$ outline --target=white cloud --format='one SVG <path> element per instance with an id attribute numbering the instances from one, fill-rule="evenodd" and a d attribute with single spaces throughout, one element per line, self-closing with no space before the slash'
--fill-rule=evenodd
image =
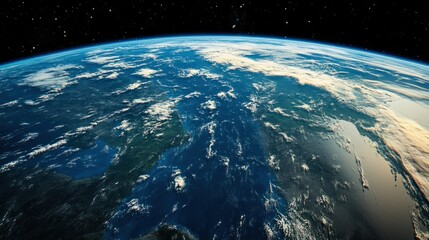
<path id="1" fill-rule="evenodd" d="M 186 185 L 185 178 L 179 175 L 174 178 L 174 187 L 177 192 L 180 192 L 184 190 L 182 189 L 184 189 Z"/>
<path id="2" fill-rule="evenodd" d="M 24 138 L 20 140 L 19 143 L 24 143 L 34 139 L 38 137 L 39 135 L 39 133 L 35 132 L 31 132 L 24 135 L 26 136 L 22 137 Z"/>
<path id="3" fill-rule="evenodd" d="M 257 104 L 254 102 L 249 102 L 247 103 L 243 103 L 243 107 L 247 109 L 253 113 L 255 113 L 257 110 Z"/>
<path id="4" fill-rule="evenodd" d="M 310 105 L 306 104 L 304 104 L 296 106 L 296 108 L 300 108 L 305 110 L 309 112 L 313 110 L 313 109 Z"/>
<path id="5" fill-rule="evenodd" d="M 26 105 L 33 106 L 38 104 L 38 103 L 32 100 L 25 100 L 24 103 Z"/>
<path id="6" fill-rule="evenodd" d="M 272 111 L 281 115 L 285 117 L 292 117 L 292 115 L 285 113 L 284 110 L 278 107 L 277 107 L 272 110 Z"/>
<path id="7" fill-rule="evenodd" d="M 86 79 L 100 76 L 103 73 L 97 72 L 93 72 L 95 73 L 83 73 L 76 76 L 76 79 L 86 78 Z"/>
<path id="8" fill-rule="evenodd" d="M 293 142 L 293 138 L 289 136 L 285 133 L 283 132 L 279 132 L 279 133 L 283 138 L 286 142 Z"/>
<path id="9" fill-rule="evenodd" d="M 145 174 L 144 175 L 140 175 L 137 180 L 138 183 L 146 181 L 150 176 L 151 175 Z"/>
<path id="10" fill-rule="evenodd" d="M 158 58 L 158 56 L 156 54 L 152 53 L 148 53 L 140 55 L 143 59 L 150 59 L 154 60 Z"/>
<path id="11" fill-rule="evenodd" d="M 255 90 L 260 91 L 265 91 L 266 89 L 262 84 L 254 83 L 252 83 L 252 86 Z"/>
<path id="12" fill-rule="evenodd" d="M 160 70 L 158 70 L 147 68 L 143 68 L 139 70 L 135 73 L 133 74 L 138 75 L 145 78 L 151 78 L 155 76 L 156 74 L 160 72 Z"/>
<path id="13" fill-rule="evenodd" d="M 5 102 L 7 103 L 0 104 L 0 108 L 6 107 L 10 107 L 15 105 L 18 104 L 18 100 L 12 100 L 14 101 Z"/>
<path id="14" fill-rule="evenodd" d="M 120 58 L 117 56 L 92 56 L 94 57 L 90 57 L 85 60 L 86 62 L 93 63 L 101 65 L 111 63 L 116 61 Z"/>
<path id="15" fill-rule="evenodd" d="M 82 73 L 76 76 L 75 79 L 86 79 L 95 78 L 100 79 L 107 78 L 108 76 L 112 77 L 116 75 L 116 73 L 116 71 L 112 69 L 100 69 L 95 72 L 88 72 Z M 119 73 L 117 73 L 117 74 L 121 74 Z"/>
<path id="16" fill-rule="evenodd" d="M 273 123 L 268 122 L 264 122 L 264 126 L 268 128 L 271 128 L 273 130 L 278 130 L 276 129 L 280 126 L 276 125 L 271 124 Z"/>
<path id="17" fill-rule="evenodd" d="M 129 131 L 133 128 L 132 127 L 129 121 L 127 120 L 123 120 L 120 125 L 114 128 L 115 129 L 117 129 L 125 131 Z"/>
<path id="18" fill-rule="evenodd" d="M 120 62 L 119 61 L 115 62 L 112 62 L 102 66 L 104 67 L 102 68 L 113 68 L 128 69 L 135 68 L 136 66 L 129 63 L 124 62 Z"/>
<path id="19" fill-rule="evenodd" d="M 185 96 L 183 96 L 187 99 L 195 97 L 199 97 L 201 94 L 201 92 L 195 91 L 191 93 L 190 93 Z"/>
<path id="20" fill-rule="evenodd" d="M 243 103 L 242 106 L 247 109 L 253 113 L 255 113 L 257 110 L 258 105 L 260 102 L 256 96 L 252 95 L 250 97 L 250 102 L 246 103 Z"/>
<path id="21" fill-rule="evenodd" d="M 171 115 L 174 111 L 174 108 L 176 104 L 179 100 L 177 99 L 173 100 L 170 100 L 154 104 L 155 105 L 150 106 L 146 112 L 147 113 L 155 118 L 160 121 L 165 121 L 170 119 Z"/>
<path id="22" fill-rule="evenodd" d="M 219 92 L 218 94 L 217 92 L 217 97 L 221 99 L 225 99 L 227 95 L 225 92 Z"/>
<path id="23" fill-rule="evenodd" d="M 130 84 L 125 88 L 128 90 L 134 90 L 139 88 L 143 83 L 139 82 L 135 82 L 135 83 Z"/>
<path id="24" fill-rule="evenodd" d="M 209 145 L 207 149 L 207 153 L 206 157 L 209 159 L 216 155 L 216 151 L 213 150 L 214 145 L 216 141 L 215 138 L 215 129 L 217 126 L 218 125 L 214 122 L 210 122 L 204 126 L 202 127 L 206 127 L 208 131 L 209 135 L 210 133 L 210 138 Z"/>
<path id="25" fill-rule="evenodd" d="M 19 85 L 24 85 L 34 87 L 39 87 L 45 89 L 58 91 L 75 82 L 69 75 L 70 75 L 67 70 L 73 69 L 77 69 L 82 68 L 81 66 L 69 64 L 70 65 L 60 65 L 53 67 L 41 70 L 31 74 L 27 75 L 24 79 Z"/>
<path id="26" fill-rule="evenodd" d="M 13 168 L 25 160 L 19 159 L 21 160 L 16 160 L 5 164 L 1 166 L 0 170 L 0 174 L 1 173 L 8 171 Z"/>
<path id="27" fill-rule="evenodd" d="M 237 97 L 234 92 L 234 89 L 230 89 L 227 93 L 228 96 L 234 99 L 237 99 Z"/>
<path id="28" fill-rule="evenodd" d="M 109 75 L 105 77 L 108 79 L 116 79 L 119 75 L 119 73 L 115 72 L 114 72 Z"/>
<path id="29" fill-rule="evenodd" d="M 151 102 L 153 100 L 150 98 L 145 99 L 139 98 L 141 99 L 135 99 L 131 102 L 134 104 L 143 104 Z"/>
<path id="30" fill-rule="evenodd" d="M 216 102 L 212 100 L 208 100 L 208 101 L 202 104 L 202 108 L 207 109 L 211 111 L 216 109 L 217 108 L 216 103 Z"/>
<path id="31" fill-rule="evenodd" d="M 182 73 L 179 73 L 179 77 L 184 78 L 188 78 L 192 77 L 197 76 L 213 80 L 216 80 L 222 77 L 222 75 L 213 73 L 206 69 L 194 69 L 190 68 L 192 69 L 185 69 L 180 72 Z"/>
<path id="32" fill-rule="evenodd" d="M 308 172 L 309 170 L 309 169 L 308 165 L 304 163 L 304 164 L 301 165 L 301 169 L 305 172 Z"/>
<path id="33" fill-rule="evenodd" d="M 131 199 L 127 204 L 128 210 L 127 208 L 127 213 L 136 213 L 145 214 L 149 212 L 150 206 L 149 206 L 142 204 L 139 203 L 138 199 L 134 198 L 135 199 Z"/>
<path id="34" fill-rule="evenodd" d="M 268 162 L 269 166 L 276 170 L 280 170 L 280 163 L 279 159 L 277 159 L 274 155 L 270 155 L 268 159 Z"/>
<path id="35" fill-rule="evenodd" d="M 62 139 L 52 144 L 50 144 L 40 147 L 37 148 L 28 154 L 29 158 L 33 158 L 37 156 L 46 152 L 51 151 L 57 149 L 62 146 L 66 144 L 67 142 L 67 140 L 66 139 Z"/>

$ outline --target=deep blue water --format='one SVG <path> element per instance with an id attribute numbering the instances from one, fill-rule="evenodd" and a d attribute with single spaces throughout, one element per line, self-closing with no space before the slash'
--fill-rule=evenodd
<path id="1" fill-rule="evenodd" d="M 79 179 L 92 177 L 102 175 L 110 165 L 115 156 L 118 152 L 118 150 L 110 147 L 100 140 L 97 140 L 95 145 L 88 149 L 80 150 L 60 159 L 66 164 L 62 164 L 58 167 L 54 170 L 65 175 L 71 176 L 75 179 Z"/>
<path id="2" fill-rule="evenodd" d="M 109 239 L 118 238 L 124 239 L 141 236 L 155 229 L 161 223 L 176 225 L 187 230 L 202 239 L 220 238 L 265 239 L 264 223 L 273 224 L 277 211 L 266 211 L 264 204 L 265 200 L 271 197 L 278 201 L 278 209 L 285 213 L 285 202 L 269 189 L 275 177 L 267 165 L 260 136 L 260 130 L 251 113 L 242 107 L 243 100 L 247 100 L 252 92 L 251 81 L 242 81 L 232 76 L 224 76 L 219 80 L 204 79 L 199 76 L 183 79 L 160 79 L 162 86 L 176 86 L 169 91 L 169 97 L 179 97 L 194 91 L 202 92 L 200 97 L 181 100 L 177 107 L 186 131 L 191 135 L 190 141 L 182 146 L 167 151 L 153 170 L 148 173 L 150 177 L 135 187 L 131 196 L 125 199 L 117 214 L 109 222 L 105 237 Z M 221 68 L 216 69 L 203 61 L 175 65 L 176 69 L 185 69 L 196 64 L 214 73 L 223 73 Z M 174 185 L 175 171 L 180 171 L 178 175 L 185 179 L 186 185 L 182 191 L 176 191 Z M 135 199 L 147 209 L 139 213 L 129 210 L 128 202 Z M 219 99 L 216 94 L 222 91 L 227 92 L 232 86 L 238 98 Z M 201 104 L 209 100 L 215 101 L 217 106 L 215 110 L 201 109 Z M 211 138 L 215 140 L 212 151 L 216 153 L 212 158 L 207 156 Z M 209 132 L 210 124 L 215 124 L 213 137 Z M 224 81 L 228 82 L 227 87 Z"/>

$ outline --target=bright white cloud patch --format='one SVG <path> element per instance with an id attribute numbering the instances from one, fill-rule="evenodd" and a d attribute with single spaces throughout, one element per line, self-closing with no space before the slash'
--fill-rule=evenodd
<path id="1" fill-rule="evenodd" d="M 134 199 L 136 198 L 132 199 L 127 203 L 128 210 L 127 208 L 127 213 L 136 214 L 134 213 L 145 214 L 149 212 L 149 210 L 150 206 L 149 206 L 142 204 L 139 203 L 138 199 Z"/>
<path id="2" fill-rule="evenodd" d="M 237 99 L 237 97 L 234 92 L 234 89 L 230 89 L 227 93 L 227 94 L 230 98 Z"/>
<path id="3" fill-rule="evenodd" d="M 296 106 L 296 108 L 300 108 L 305 110 L 309 112 L 313 110 L 313 109 L 310 105 L 306 104 L 304 104 Z"/>
<path id="4" fill-rule="evenodd" d="M 179 77 L 184 78 L 188 78 L 198 76 L 198 77 L 202 77 L 207 79 L 216 80 L 222 77 L 221 75 L 213 73 L 206 69 L 184 69 L 179 73 Z"/>
<path id="5" fill-rule="evenodd" d="M 216 109 L 217 107 L 216 102 L 212 100 L 208 100 L 208 101 L 202 104 L 202 107 L 205 109 L 207 109 L 211 111 Z"/>
<path id="6" fill-rule="evenodd" d="M 95 72 L 93 73 L 83 73 L 76 76 L 76 79 L 80 79 L 83 78 L 87 79 L 95 77 L 97 77 L 103 74 L 105 72 Z"/>
<path id="7" fill-rule="evenodd" d="M 131 102 L 134 104 L 143 104 L 151 102 L 153 100 L 150 98 L 146 98 L 148 99 L 135 99 Z"/>
<path id="8" fill-rule="evenodd" d="M 101 65 L 110 63 L 114 62 L 120 58 L 116 56 L 92 56 L 94 57 L 87 58 L 86 61 L 90 63 L 93 63 Z"/>
<path id="9" fill-rule="evenodd" d="M 108 79 L 116 79 L 119 75 L 119 73 L 115 72 L 114 72 L 109 75 L 105 77 Z"/>
<path id="10" fill-rule="evenodd" d="M 210 122 L 204 126 L 203 127 L 203 128 L 207 128 L 209 135 L 210 133 L 210 138 L 209 145 L 207 149 L 207 153 L 206 157 L 209 159 L 216 155 L 216 151 L 214 151 L 214 145 L 216 141 L 215 138 L 215 130 L 217 126 L 218 125 L 214 122 Z"/>
<path id="11" fill-rule="evenodd" d="M 283 132 L 279 132 L 279 133 L 283 138 L 286 142 L 293 142 L 293 138 L 289 136 L 285 133 Z"/>
<path id="12" fill-rule="evenodd" d="M 117 68 L 124 69 L 128 69 L 137 67 L 135 66 L 134 65 L 129 63 L 123 62 L 117 61 L 119 62 L 112 62 L 107 64 L 102 67 L 105 68 L 114 68 L 119 69 Z"/>
<path id="13" fill-rule="evenodd" d="M 168 100 L 170 101 L 166 101 L 154 104 L 155 105 L 150 106 L 146 112 L 147 113 L 152 116 L 161 121 L 165 121 L 170 119 L 172 113 L 174 112 L 174 108 L 178 100 Z"/>
<path id="14" fill-rule="evenodd" d="M 144 175 L 140 175 L 137 180 L 138 183 L 146 181 L 150 176 L 151 175 L 145 174 Z"/>
<path id="15" fill-rule="evenodd" d="M 27 75 L 24 79 L 19 85 L 24 85 L 34 87 L 38 87 L 49 90 L 56 90 L 58 91 L 75 82 L 70 76 L 69 70 L 82 68 L 81 66 L 70 64 L 66 65 L 59 65 L 55 67 L 40 70 L 34 73 Z"/>
<path id="16" fill-rule="evenodd" d="M 160 72 L 160 70 L 158 70 L 147 68 L 143 68 L 139 70 L 135 73 L 133 74 L 138 75 L 145 78 L 151 78 L 155 76 L 156 74 Z"/>
<path id="17" fill-rule="evenodd" d="M 134 90 L 139 88 L 142 84 L 141 82 L 137 82 L 135 83 L 129 84 L 126 89 L 129 90 Z"/>
<path id="18" fill-rule="evenodd" d="M 227 98 L 225 97 L 227 96 L 225 92 L 219 92 L 218 94 L 217 92 L 217 97 L 221 99 Z"/>
<path id="19" fill-rule="evenodd" d="M 182 189 L 184 189 L 186 185 L 185 178 L 179 175 L 174 178 L 174 187 L 177 192 L 180 192 L 184 190 Z"/>
<path id="20" fill-rule="evenodd" d="M 26 134 L 25 134 L 24 138 L 19 141 L 19 143 L 24 143 L 34 139 L 38 137 L 39 135 L 39 133 L 35 132 L 31 132 Z"/>
<path id="21" fill-rule="evenodd" d="M 15 105 L 18 104 L 18 100 L 12 100 L 14 101 L 6 102 L 7 103 L 0 104 L 0 108 L 6 107 L 10 107 Z"/>
<path id="22" fill-rule="evenodd" d="M 191 93 L 190 93 L 185 96 L 186 99 L 197 97 L 199 97 L 201 94 L 201 92 L 196 91 Z"/>
<path id="23" fill-rule="evenodd" d="M 115 129 L 126 131 L 130 131 L 132 128 L 132 127 L 129 121 L 127 120 L 123 120 L 119 126 L 115 127 Z"/>
<path id="24" fill-rule="evenodd" d="M 155 54 L 151 53 L 148 53 L 140 55 L 143 59 L 150 59 L 154 60 L 157 59 L 158 56 Z"/>
<path id="25" fill-rule="evenodd" d="M 57 149 L 62 146 L 66 144 L 67 142 L 67 140 L 63 139 L 60 140 L 52 144 L 50 144 L 37 148 L 28 154 L 29 158 L 33 158 L 37 156 L 46 152 L 51 151 Z"/>
<path id="26" fill-rule="evenodd" d="M 272 111 L 281 115 L 282 116 L 287 117 L 291 117 L 291 115 L 284 112 L 284 110 L 278 107 L 277 107 L 272 110 Z"/>

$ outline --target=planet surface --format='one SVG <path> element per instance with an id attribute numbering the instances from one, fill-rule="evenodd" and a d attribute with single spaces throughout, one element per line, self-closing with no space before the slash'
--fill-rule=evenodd
<path id="1" fill-rule="evenodd" d="M 95 46 L 62 52 L 6 64 L 0 67 L 0 239 L 386 239 L 429 239 L 429 66 L 392 57 L 351 49 L 308 42 L 269 38 L 222 36 L 190 36 L 183 37 L 157 38 Z"/>

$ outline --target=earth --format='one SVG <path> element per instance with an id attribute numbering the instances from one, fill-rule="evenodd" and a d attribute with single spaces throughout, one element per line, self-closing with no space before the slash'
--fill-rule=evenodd
<path id="1" fill-rule="evenodd" d="M 0 239 L 359 239 L 429 239 L 429 66 L 380 54 L 308 42 L 269 38 L 222 36 L 191 36 L 185 37 L 156 38 L 94 46 L 47 55 L 0 65 Z"/>

